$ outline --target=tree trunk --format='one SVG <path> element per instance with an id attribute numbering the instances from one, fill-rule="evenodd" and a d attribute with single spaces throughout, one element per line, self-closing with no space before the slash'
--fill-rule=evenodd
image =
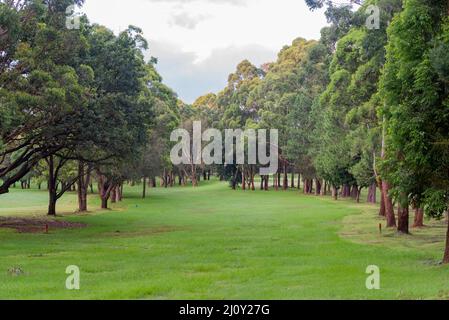
<path id="1" fill-rule="evenodd" d="M 443 261 L 444 264 L 449 264 L 449 222 L 447 225 L 446 239 L 445 250 Z"/>
<path id="2" fill-rule="evenodd" d="M 327 190 L 326 191 L 327 187 L 327 182 L 323 180 L 323 184 L 321 188 L 321 196 L 326 196 Z"/>
<path id="3" fill-rule="evenodd" d="M 245 168 L 242 164 L 242 190 L 245 191 L 246 189 L 246 175 Z"/>
<path id="4" fill-rule="evenodd" d="M 415 210 L 415 214 L 413 228 L 419 228 L 424 227 L 424 209 L 422 208 L 416 208 Z"/>
<path id="5" fill-rule="evenodd" d="M 291 189 L 294 189 L 295 187 L 295 175 L 294 171 L 292 171 L 291 176 Z"/>
<path id="6" fill-rule="evenodd" d="M 357 203 L 360 203 L 360 199 L 361 193 L 363 188 L 361 186 L 360 189 L 359 187 L 357 191 L 357 195 L 356 199 Z"/>
<path id="7" fill-rule="evenodd" d="M 314 180 L 316 180 L 316 184 L 315 195 L 319 196 L 321 193 L 322 185 L 321 181 L 317 178 Z"/>
<path id="8" fill-rule="evenodd" d="M 385 181 L 383 179 L 382 184 L 382 195 L 384 198 L 385 210 L 385 214 L 387 222 L 387 227 L 389 228 L 396 227 L 396 219 L 395 217 L 393 205 L 391 197 L 389 195 L 389 188 L 390 190 L 389 184 Z"/>
<path id="9" fill-rule="evenodd" d="M 367 201 L 369 203 L 374 203 L 374 205 L 377 201 L 376 202 L 377 185 L 375 181 L 373 184 L 371 184 L 368 190 L 368 194 Z"/>
<path id="10" fill-rule="evenodd" d="M 89 168 L 87 174 L 85 171 L 85 164 L 81 161 L 79 161 L 78 164 L 78 186 L 77 190 L 78 194 L 78 211 L 81 212 L 86 212 L 87 210 L 87 195 L 90 177 L 90 172 Z"/>
<path id="11" fill-rule="evenodd" d="M 101 208 L 104 209 L 108 209 L 108 199 L 106 198 L 102 198 L 101 201 Z"/>
<path id="12" fill-rule="evenodd" d="M 287 164 L 288 163 L 284 162 L 283 167 L 283 189 L 284 191 L 288 189 L 288 171 Z"/>
<path id="13" fill-rule="evenodd" d="M 101 200 L 101 208 L 104 209 L 108 209 L 108 201 L 110 197 L 111 193 L 111 191 L 114 187 L 112 184 L 112 182 L 108 181 L 107 177 L 102 174 L 98 171 L 98 183 L 99 193 Z"/>
<path id="14" fill-rule="evenodd" d="M 338 189 L 334 186 L 332 186 L 332 197 L 335 199 L 333 200 L 338 200 Z"/>
<path id="15" fill-rule="evenodd" d="M 398 208 L 398 229 L 397 227 L 398 232 L 405 234 L 409 234 L 409 209 L 408 205 L 402 206 L 399 203 Z"/>
<path id="16" fill-rule="evenodd" d="M 279 189 L 281 186 L 281 173 L 280 170 L 277 174 L 277 185 Z"/>
<path id="17" fill-rule="evenodd" d="M 358 187 L 357 185 L 353 185 L 350 192 L 350 196 L 355 200 L 357 199 L 358 195 Z"/>
<path id="18" fill-rule="evenodd" d="M 142 198 L 145 199 L 146 197 L 146 189 L 147 183 L 147 179 L 144 175 L 143 179 L 143 183 Z"/>
<path id="19" fill-rule="evenodd" d="M 111 203 L 116 203 L 116 198 L 117 200 L 116 193 L 116 189 L 114 186 L 111 191 Z"/>
<path id="20" fill-rule="evenodd" d="M 123 185 L 118 185 L 116 188 L 116 202 L 118 202 L 122 201 L 122 189 Z"/>
<path id="21" fill-rule="evenodd" d="M 56 216 L 56 191 L 49 193 L 49 198 L 48 215 L 51 216 Z"/>
<path id="22" fill-rule="evenodd" d="M 57 192 L 56 180 L 55 173 L 54 158 L 55 157 L 51 156 L 47 158 L 48 168 L 48 188 L 49 196 L 48 215 L 51 216 L 56 216 L 56 212 Z"/>
<path id="23" fill-rule="evenodd" d="M 384 217 L 386 217 L 386 212 L 385 199 L 382 193 L 381 195 L 381 201 L 380 205 L 379 216 Z"/>

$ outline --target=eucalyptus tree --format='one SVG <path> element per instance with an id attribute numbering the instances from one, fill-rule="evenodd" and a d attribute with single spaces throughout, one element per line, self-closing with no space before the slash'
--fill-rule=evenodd
<path id="1" fill-rule="evenodd" d="M 420 215 L 423 208 L 431 215 L 441 215 L 447 208 L 448 181 L 447 168 L 447 140 L 449 135 L 448 118 L 448 63 L 447 52 L 444 48 L 448 48 L 448 19 L 449 3 L 445 0 L 431 2 L 420 0 L 409 0 L 404 2 L 404 9 L 392 22 L 388 31 L 387 61 L 382 79 L 381 93 L 384 104 L 383 113 L 386 119 L 387 136 L 386 157 L 383 165 L 384 173 L 392 183 L 393 193 L 399 205 L 398 218 L 398 232 L 409 233 L 409 206 L 413 205 Z M 444 262 L 449 264 L 449 239 L 448 237 Z"/>
<path id="2" fill-rule="evenodd" d="M 2 145 L 0 157 L 0 178 L 3 182 L 0 186 L 0 193 L 6 193 L 11 185 L 27 174 L 38 162 L 63 150 L 74 148 L 87 138 L 83 135 L 79 120 L 86 108 L 90 89 L 79 83 L 83 73 L 88 68 L 79 63 L 82 54 L 86 47 L 83 35 L 80 30 L 68 30 L 65 26 L 67 5 L 82 4 L 82 1 L 49 1 L 43 3 L 39 1 L 9 1 L 1 4 L 2 12 L 6 10 L 13 11 L 21 22 L 18 32 L 15 26 L 2 28 L 10 42 L 2 54 L 2 72 L 0 76 L 0 99 L 2 119 L 0 130 Z"/>

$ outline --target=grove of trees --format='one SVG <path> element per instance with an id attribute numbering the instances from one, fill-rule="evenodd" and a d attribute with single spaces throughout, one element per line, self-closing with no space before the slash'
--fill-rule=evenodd
<path id="1" fill-rule="evenodd" d="M 87 194 L 97 188 L 102 208 L 108 208 L 108 201 L 122 201 L 124 183 L 142 184 L 144 198 L 148 187 L 199 184 L 201 179 L 208 180 L 212 173 L 229 182 L 232 189 L 256 190 L 257 165 L 173 165 L 170 161 L 170 131 L 180 127 L 191 130 L 193 121 L 202 120 L 203 128 L 232 129 L 279 129 L 279 172 L 271 176 L 260 176 L 260 190 L 299 188 L 307 194 L 348 198 L 360 201 L 362 190 L 367 189 L 367 202 L 380 204 L 379 215 L 385 218 L 387 227 L 409 234 L 410 208 L 414 211 L 414 228 L 423 227 L 425 215 L 440 219 L 448 212 L 449 199 L 449 0 L 369 0 L 337 5 L 334 1 L 305 0 L 311 10 L 325 7 L 329 26 L 322 28 L 320 40 L 297 39 L 280 51 L 275 62 L 256 67 L 247 59 L 238 64 L 222 91 L 201 96 L 191 105 L 181 102 L 156 71 L 157 59 L 144 60 L 144 52 L 149 47 L 139 28 L 131 26 L 117 35 L 105 27 L 91 23 L 83 15 L 78 29 L 66 29 L 66 8 L 70 5 L 82 6 L 84 0 L 2 0 L 0 4 L 0 194 L 7 193 L 16 183 L 28 188 L 31 180 L 40 186 L 44 181 L 49 193 L 49 215 L 56 215 L 56 202 L 68 191 L 77 190 L 80 211 L 87 211 Z M 366 26 L 370 5 L 378 6 L 380 14 L 378 30 Z M 449 263 L 449 228 L 443 263 Z"/>

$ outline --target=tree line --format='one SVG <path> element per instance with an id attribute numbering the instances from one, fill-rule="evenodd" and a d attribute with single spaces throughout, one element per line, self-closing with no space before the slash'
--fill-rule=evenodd
<path id="1" fill-rule="evenodd" d="M 2 0 L 0 4 L 0 195 L 19 182 L 26 188 L 31 178 L 39 184 L 46 183 L 49 194 L 49 215 L 56 215 L 56 203 L 68 190 L 77 190 L 80 211 L 87 211 L 87 193 L 95 180 L 103 208 L 107 208 L 109 201 L 121 201 L 124 182 L 143 184 L 143 198 L 148 186 L 156 187 L 158 177 L 161 187 L 190 184 L 196 186 L 201 178 L 208 180 L 212 173 L 229 182 L 232 189 L 255 190 L 258 167 L 254 165 L 173 165 L 170 160 L 170 131 L 180 127 L 191 131 L 193 121 L 202 120 L 203 128 L 232 129 L 279 129 L 279 171 L 272 176 L 260 176 L 260 190 L 302 188 L 304 193 L 340 197 L 350 197 L 359 202 L 363 188 L 368 190 L 367 202 L 376 203 L 377 189 L 381 192 L 379 216 L 385 217 L 387 226 L 409 234 L 410 207 L 415 211 L 414 227 L 423 227 L 424 215 L 440 218 L 448 211 L 449 179 L 449 55 L 449 4 L 447 0 L 368 0 L 340 6 L 329 0 L 306 0 L 311 10 L 325 7 L 329 25 L 321 30 L 321 39 L 310 41 L 299 38 L 279 52 L 277 61 L 257 67 L 247 60 L 242 61 L 228 78 L 227 86 L 218 93 L 210 93 L 199 98 L 191 105 L 185 104 L 165 85 L 156 70 L 157 58 L 144 59 L 148 44 L 139 28 L 132 26 L 117 35 L 103 26 L 91 24 L 85 16 L 81 17 L 80 28 L 74 30 L 65 28 L 67 6 L 82 6 L 83 0 Z M 380 29 L 366 28 L 367 9 L 372 4 L 380 8 Z M 449 264 L 449 229 L 444 261 Z"/>
<path id="2" fill-rule="evenodd" d="M 449 87 L 449 2 L 445 0 L 431 2 L 422 0 L 369 0 L 358 4 L 337 5 L 331 1 L 306 0 L 311 10 L 325 7 L 329 26 L 323 28 L 318 42 L 298 38 L 279 52 L 277 61 L 257 67 L 244 59 L 229 77 L 227 86 L 217 94 L 210 93 L 197 99 L 191 108 L 219 128 L 279 129 L 279 172 L 271 177 L 261 177 L 261 189 L 267 190 L 271 179 L 274 189 L 287 189 L 296 185 L 295 178 L 300 177 L 304 192 L 325 195 L 329 193 L 334 197 L 352 197 L 359 202 L 362 189 L 368 189 L 368 202 L 375 203 L 378 189 L 381 195 L 379 216 L 385 217 L 387 226 L 405 234 L 410 233 L 409 218 L 410 207 L 416 212 L 413 227 L 423 227 L 424 215 L 440 218 L 447 214 L 449 199 L 449 107 L 448 91 Z M 243 190 L 255 188 L 254 179 L 256 167 L 248 165 L 223 169 L 234 188 L 240 183 Z M 368 9 L 371 4 L 380 8 L 380 29 L 367 28 L 366 21 L 371 13 Z M 449 237 L 444 258 L 444 263 L 449 263 Z"/>
<path id="3" fill-rule="evenodd" d="M 40 1 L 36 0 L 7 0 L 0 3 L 0 194 L 6 193 L 17 183 L 27 186 L 32 178 L 39 186 L 45 181 L 49 194 L 48 215 L 56 215 L 56 202 L 64 193 L 77 187 L 80 211 L 87 211 L 87 192 L 95 179 L 103 208 L 107 208 L 109 200 L 116 201 L 122 199 L 122 188 L 125 181 L 139 179 L 146 172 L 151 172 L 163 166 L 168 142 L 163 139 L 165 131 L 175 127 L 179 116 L 177 95 L 165 85 L 154 67 L 158 60 L 151 58 L 149 62 L 143 57 L 148 45 L 139 28 L 131 26 L 117 35 L 103 26 L 90 23 L 86 16 L 80 17 L 80 26 L 76 29 L 66 28 L 66 10 L 71 5 L 82 6 L 83 0 Z"/>

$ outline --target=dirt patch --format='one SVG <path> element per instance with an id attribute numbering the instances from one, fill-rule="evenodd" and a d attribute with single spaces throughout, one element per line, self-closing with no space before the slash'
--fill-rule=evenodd
<path id="1" fill-rule="evenodd" d="M 0 228 L 5 228 L 14 229 L 20 233 L 42 233 L 51 232 L 51 230 L 60 229 L 66 229 L 83 228 L 88 226 L 82 223 L 75 223 L 64 221 L 42 219 L 10 218 L 6 218 L 0 217 Z"/>

